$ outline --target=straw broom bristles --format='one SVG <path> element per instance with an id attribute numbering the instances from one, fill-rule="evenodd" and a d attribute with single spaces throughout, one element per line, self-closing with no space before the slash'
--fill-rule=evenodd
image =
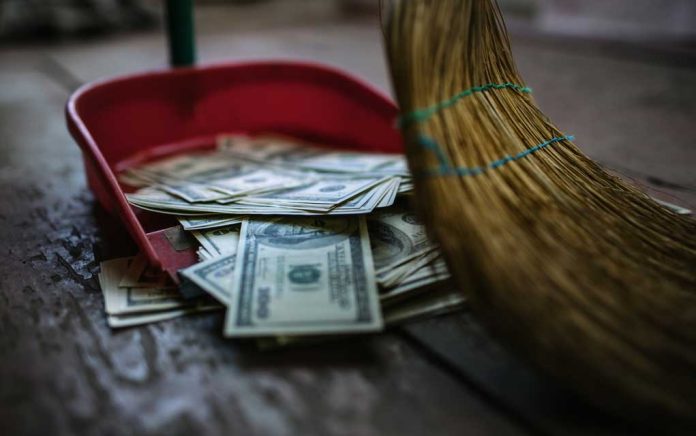
<path id="1" fill-rule="evenodd" d="M 493 0 L 405 0 L 391 2 L 385 21 L 385 37 L 394 86 L 400 108 L 409 164 L 416 179 L 415 204 L 441 247 L 458 285 L 470 298 L 474 312 L 508 344 L 592 400 L 619 412 L 654 417 L 675 417 L 696 420 L 696 222 L 670 212 L 633 187 L 604 171 L 568 140 L 535 106 L 515 67 L 501 15 Z M 498 84 L 497 88 L 477 89 L 452 99 L 463 91 L 486 84 Z"/>

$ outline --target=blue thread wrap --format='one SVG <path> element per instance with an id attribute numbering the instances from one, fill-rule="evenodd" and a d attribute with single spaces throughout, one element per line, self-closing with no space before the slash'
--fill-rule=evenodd
<path id="1" fill-rule="evenodd" d="M 398 127 L 404 127 L 416 122 L 422 122 L 427 120 L 433 115 L 441 110 L 452 106 L 463 98 L 478 92 L 482 92 L 493 89 L 513 89 L 523 93 L 530 93 L 533 91 L 529 88 L 518 84 L 508 82 L 504 83 L 490 83 L 470 88 L 463 91 L 448 99 L 426 108 L 415 110 L 407 114 L 402 115 L 398 120 Z"/>
<path id="2" fill-rule="evenodd" d="M 514 155 L 508 155 L 482 166 L 474 167 L 452 167 L 446 154 L 439 145 L 431 138 L 424 136 L 419 136 L 417 142 L 424 148 L 433 152 L 438 160 L 439 165 L 437 169 L 426 171 L 426 175 L 435 176 L 445 176 L 449 175 L 466 176 L 474 176 L 482 174 L 489 170 L 501 167 L 511 162 L 516 161 L 556 143 L 564 141 L 573 141 L 575 137 L 570 135 L 553 138 L 532 147 Z"/>

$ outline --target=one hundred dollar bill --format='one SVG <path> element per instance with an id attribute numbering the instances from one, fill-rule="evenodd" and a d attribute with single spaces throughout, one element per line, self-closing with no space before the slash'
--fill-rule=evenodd
<path id="1" fill-rule="evenodd" d="M 414 272 L 430 264 L 440 257 L 440 254 L 437 250 L 433 249 L 419 254 L 416 258 L 410 259 L 389 270 L 384 270 L 377 274 L 377 281 L 382 287 L 389 288 L 396 286 L 405 280 Z"/>
<path id="2" fill-rule="evenodd" d="M 265 220 L 251 219 L 243 223 L 231 295 L 231 302 L 227 313 L 224 332 L 226 336 L 264 336 L 276 334 L 291 335 L 302 335 L 376 331 L 383 327 L 375 281 L 373 264 L 365 218 L 352 217 L 338 217 L 274 218 Z"/>
<path id="3" fill-rule="evenodd" d="M 154 323 L 168 320 L 178 318 L 183 316 L 219 310 L 223 307 L 215 305 L 208 305 L 206 306 L 193 306 L 181 309 L 154 312 L 150 312 L 122 315 L 109 315 L 106 320 L 111 328 L 122 328 Z"/>
<path id="4" fill-rule="evenodd" d="M 239 240 L 239 226 L 229 226 L 227 227 L 207 230 L 193 231 L 192 234 L 206 251 L 208 253 L 214 256 L 232 253 L 236 253 Z"/>
<path id="5" fill-rule="evenodd" d="M 320 147 L 304 143 L 292 138 L 275 135 L 266 135 L 255 138 L 240 136 L 222 136 L 218 138 L 218 146 L 228 154 L 249 160 L 323 172 L 340 173 L 353 173 L 364 174 L 368 172 L 390 174 L 407 173 L 404 156 L 395 154 L 371 153 L 357 152 Z"/>
<path id="6" fill-rule="evenodd" d="M 398 305 L 391 306 L 384 312 L 385 323 L 390 326 L 396 325 L 412 321 L 426 317 L 436 316 L 460 310 L 465 307 L 466 301 L 466 297 L 458 292 L 450 291 L 448 292 L 432 292 L 420 299 L 411 301 L 410 300 Z"/>
<path id="7" fill-rule="evenodd" d="M 188 231 L 199 230 L 204 230 L 228 226 L 234 224 L 240 224 L 245 217 L 232 217 L 225 215 L 206 215 L 208 216 L 196 217 L 178 217 L 178 219 L 183 228 Z"/>
<path id="8" fill-rule="evenodd" d="M 388 328 L 426 318 L 444 315 L 463 310 L 466 306 L 466 298 L 458 292 L 452 291 L 441 291 L 432 293 L 420 299 L 389 307 L 383 310 L 384 325 Z M 256 344 L 260 350 L 271 350 L 295 346 L 311 346 L 338 339 L 336 336 L 286 336 L 282 336 L 258 338 Z"/>
<path id="9" fill-rule="evenodd" d="M 201 262 L 206 261 L 214 258 L 217 257 L 217 254 L 214 255 L 208 252 L 205 248 L 201 246 L 197 249 L 196 253 L 200 263 Z"/>
<path id="10" fill-rule="evenodd" d="M 367 218 L 368 227 L 375 264 L 377 274 L 388 271 L 408 260 L 433 249 L 435 245 L 429 240 L 425 227 L 413 212 L 400 203 L 389 208 L 376 211 Z"/>
<path id="11" fill-rule="evenodd" d="M 143 254 L 138 254 L 128 262 L 127 270 L 122 275 L 119 282 L 117 282 L 120 287 L 143 288 L 160 288 L 164 287 L 167 279 L 159 270 L 148 265 L 147 259 Z"/>
<path id="12" fill-rule="evenodd" d="M 226 305 L 230 304 L 232 297 L 232 292 L 233 282 L 236 260 L 236 253 L 232 253 L 213 258 L 186 268 L 179 271 L 180 276 L 185 280 L 193 284 L 202 290 L 210 294 L 220 302 Z"/>
<path id="13" fill-rule="evenodd" d="M 421 269 L 418 273 L 413 275 L 405 280 L 395 287 L 386 290 L 379 296 L 383 309 L 393 304 L 404 300 L 417 298 L 433 290 L 441 289 L 443 286 L 447 286 L 450 279 L 448 271 L 440 272 L 436 270 L 432 272 L 425 272 L 428 274 L 420 274 L 424 271 Z"/>

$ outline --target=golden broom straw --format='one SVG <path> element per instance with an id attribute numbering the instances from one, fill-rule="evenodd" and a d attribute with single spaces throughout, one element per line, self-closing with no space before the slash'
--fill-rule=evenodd
<path id="1" fill-rule="evenodd" d="M 394 89 L 402 112 L 401 123 L 410 167 L 415 179 L 415 204 L 444 253 L 450 269 L 461 289 L 467 293 L 475 313 L 512 347 L 595 402 L 617 411 L 694 420 L 696 415 L 696 222 L 672 213 L 590 160 L 538 110 L 515 67 L 500 10 L 492 0 L 393 0 L 385 17 L 385 36 Z"/>

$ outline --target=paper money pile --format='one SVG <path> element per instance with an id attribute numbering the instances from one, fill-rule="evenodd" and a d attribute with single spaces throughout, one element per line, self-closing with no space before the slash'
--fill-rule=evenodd
<path id="1" fill-rule="evenodd" d="M 393 204 L 397 194 L 411 191 L 412 185 L 403 157 L 391 154 L 372 154 L 336 151 L 300 143 L 281 137 L 258 137 L 229 136 L 220 138 L 216 151 L 197 154 L 179 155 L 126 171 L 121 177 L 122 182 L 142 188 L 127 196 L 130 203 L 140 208 L 156 212 L 191 217 L 191 221 L 183 223 L 186 229 L 198 228 L 211 219 L 229 219 L 231 215 L 344 215 L 367 214 L 378 208 Z M 203 223 L 193 217 L 205 216 Z"/>
<path id="2" fill-rule="evenodd" d="M 113 259 L 101 263 L 101 272 L 97 276 L 103 293 L 108 324 L 114 328 L 127 327 L 172 319 L 183 315 L 214 310 L 224 308 L 220 304 L 207 297 L 191 299 L 184 299 L 176 287 L 168 283 L 167 278 L 161 272 L 148 267 L 144 256 L 139 255 L 134 257 Z"/>
<path id="3" fill-rule="evenodd" d="M 123 182 L 140 189 L 127 196 L 132 205 L 152 211 L 176 215 L 184 229 L 198 242 L 199 263 L 180 271 L 181 286 L 175 287 L 148 269 L 143 257 L 103 262 L 100 278 L 111 327 L 120 327 L 167 319 L 189 313 L 226 308 L 224 334 L 229 337 L 262 337 L 265 345 L 292 343 L 310 336 L 378 331 L 387 325 L 461 309 L 465 299 L 449 287 L 449 273 L 437 247 L 427 237 L 425 229 L 408 206 L 411 179 L 402 156 L 337 151 L 303 144 L 283 137 L 250 138 L 237 136 L 220 138 L 217 150 L 167 158 L 129 170 L 120 176 Z"/>

